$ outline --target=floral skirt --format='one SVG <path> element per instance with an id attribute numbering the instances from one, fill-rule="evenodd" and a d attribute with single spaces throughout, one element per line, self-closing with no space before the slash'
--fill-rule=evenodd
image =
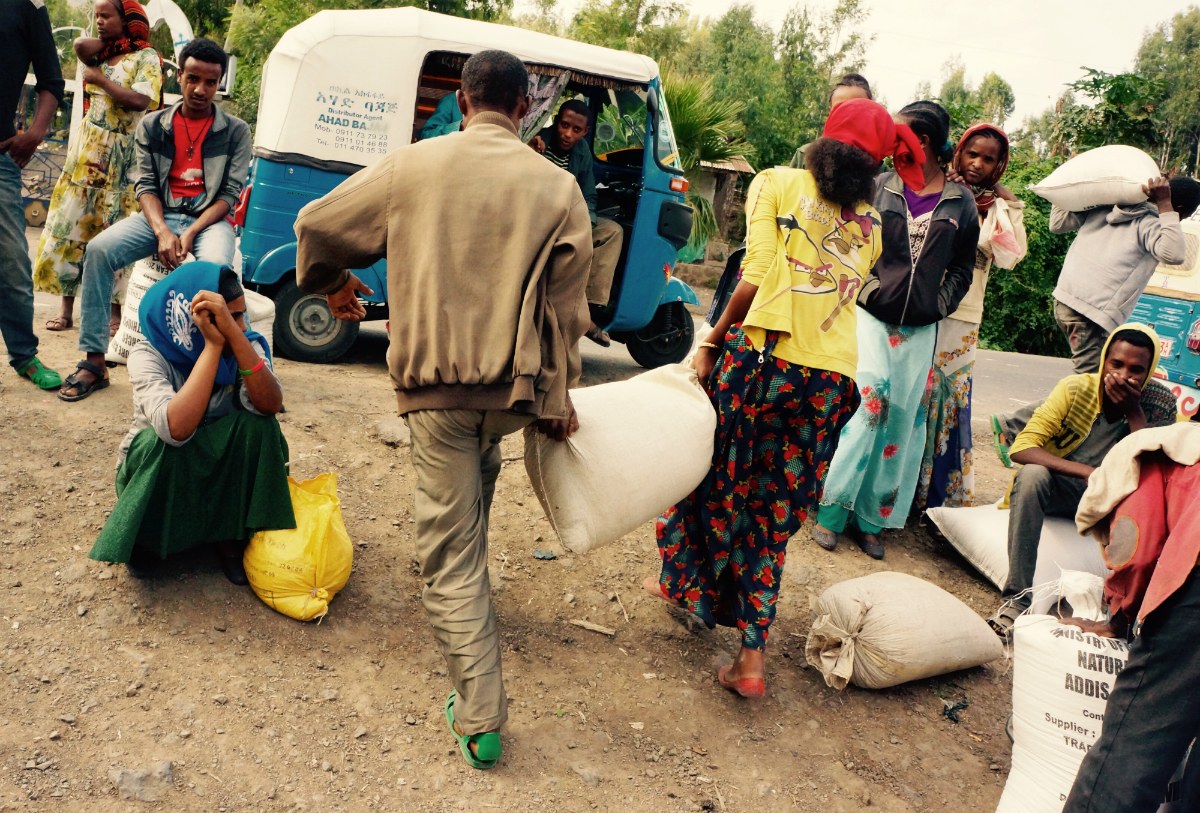
<path id="1" fill-rule="evenodd" d="M 939 322 L 935 355 L 935 379 L 928 412 L 926 446 L 921 468 L 915 503 L 917 511 L 939 506 L 958 507 L 974 505 L 974 476 L 972 459 L 971 406 L 972 372 L 977 350 L 979 324 L 948 318 Z"/>
<path id="2" fill-rule="evenodd" d="M 820 503 L 840 506 L 869 526 L 881 528 L 903 528 L 915 494 L 926 442 L 926 422 L 933 378 L 933 357 L 937 326 L 908 327 L 886 324 L 859 308 L 857 334 L 859 349 L 858 380 L 863 405 L 845 428 L 827 478 Z"/>
<path id="3" fill-rule="evenodd" d="M 131 176 L 135 168 L 134 137 L 107 130 L 85 119 L 82 123 L 61 174 L 55 184 L 33 267 L 34 290 L 66 296 L 77 296 L 87 244 L 107 227 L 140 210 Z M 117 271 L 114 287 L 114 302 L 123 303 L 127 269 Z"/>
<path id="4" fill-rule="evenodd" d="M 839 434 L 859 404 L 856 382 L 843 374 L 792 364 L 772 356 L 773 342 L 761 351 L 755 349 L 737 325 L 726 336 L 725 351 L 713 372 L 708 389 L 719 419 L 712 468 L 694 492 L 659 518 L 656 535 L 663 560 L 660 582 L 665 592 L 710 626 L 736 626 L 741 630 L 743 647 L 760 650 L 765 647 L 781 581 L 787 541 L 796 533 L 820 497 L 823 480 L 838 443 Z"/>

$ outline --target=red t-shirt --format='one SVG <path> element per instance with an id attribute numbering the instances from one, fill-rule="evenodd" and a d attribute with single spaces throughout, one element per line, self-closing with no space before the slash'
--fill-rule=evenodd
<path id="1" fill-rule="evenodd" d="M 185 118 L 176 110 L 172 125 L 174 137 L 175 153 L 168 179 L 169 187 L 173 196 L 177 198 L 192 198 L 202 195 L 205 190 L 201 147 L 213 121 L 213 115 L 202 121 Z"/>

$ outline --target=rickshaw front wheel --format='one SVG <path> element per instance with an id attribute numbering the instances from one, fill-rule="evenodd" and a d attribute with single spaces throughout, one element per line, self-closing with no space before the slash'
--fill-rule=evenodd
<path id="1" fill-rule="evenodd" d="M 331 363 L 344 355 L 354 343 L 359 331 L 359 323 L 338 320 L 329 309 L 325 296 L 306 293 L 299 289 L 294 278 L 289 278 L 274 296 L 276 306 L 274 326 L 275 343 L 285 356 L 294 360 L 310 363 Z"/>
<path id="2" fill-rule="evenodd" d="M 681 362 L 691 350 L 695 331 L 694 321 L 682 302 L 672 302 L 660 306 L 649 324 L 628 336 L 625 342 L 631 356 L 638 364 L 648 369 Z"/>

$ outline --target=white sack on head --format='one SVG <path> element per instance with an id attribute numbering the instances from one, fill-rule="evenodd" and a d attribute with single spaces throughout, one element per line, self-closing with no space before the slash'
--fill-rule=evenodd
<path id="1" fill-rule="evenodd" d="M 1084 211 L 1095 207 L 1119 205 L 1128 206 L 1145 202 L 1147 198 L 1142 189 L 1149 179 L 1162 175 L 1157 162 L 1146 153 L 1134 147 L 1119 145 L 1109 145 L 1086 151 L 1073 157 L 1032 188 L 1034 192 L 1059 208 L 1071 211 Z"/>
<path id="2" fill-rule="evenodd" d="M 668 365 L 623 381 L 570 391 L 581 425 L 576 435 L 561 444 L 537 432 L 532 426 L 525 430 L 525 465 L 533 487 L 553 529 L 565 547 L 578 555 L 612 542 L 654 518 L 688 495 L 705 478 L 712 461 L 716 423 L 716 412 L 693 371 L 680 365 Z"/>
<path id="3" fill-rule="evenodd" d="M 1008 576 L 1008 549 L 1007 536 L 1010 511 L 995 504 L 962 508 L 934 507 L 926 512 L 948 541 L 965 559 L 998 588 L 1002 590 Z M 1099 547 L 1094 540 L 1079 535 L 1072 520 L 1048 516 L 1043 525 L 1033 583 L 1035 588 L 1058 580 L 1064 571 L 1080 571 L 1104 578 L 1109 572 Z M 1034 602 L 1029 611 L 1044 614 L 1053 603 L 1054 597 L 1035 590 Z"/>
<path id="4" fill-rule="evenodd" d="M 880 572 L 841 582 L 824 591 L 818 601 L 818 616 L 807 639 L 806 660 L 824 675 L 827 685 L 840 690 L 850 682 L 864 688 L 877 689 L 988 663 L 1003 656 L 1001 641 L 981 617 L 957 598 L 933 584 L 904 573 Z"/>

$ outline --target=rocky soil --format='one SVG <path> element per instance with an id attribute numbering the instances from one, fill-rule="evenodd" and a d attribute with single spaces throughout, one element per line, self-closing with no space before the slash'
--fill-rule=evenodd
<path id="1" fill-rule="evenodd" d="M 297 478 L 337 471 L 346 526 L 355 544 L 354 574 L 322 623 L 299 623 L 269 610 L 252 592 L 226 583 L 208 552 L 177 557 L 151 582 L 86 557 L 112 504 L 115 449 L 128 426 L 131 399 L 125 369 L 115 368 L 111 388 L 72 406 L 0 372 L 0 745 L 0 811 L 123 811 L 156 808 L 181 811 L 645 811 L 993 811 L 1009 765 L 1010 670 L 1007 661 L 881 691 L 829 689 L 802 654 L 817 595 L 839 581 L 886 569 L 904 571 L 940 585 L 986 616 L 999 600 L 995 590 L 917 523 L 886 537 L 888 559 L 875 563 L 850 545 L 830 554 L 813 544 L 807 528 L 792 540 L 769 658 L 768 697 L 754 704 L 728 694 L 714 680 L 738 642 L 731 630 L 706 631 L 643 593 L 639 582 L 659 564 L 651 523 L 587 558 L 570 555 L 557 544 L 524 475 L 519 436 L 508 438 L 492 516 L 491 564 L 511 709 L 500 767 L 485 774 L 466 768 L 446 730 L 442 707 L 451 686 L 421 609 L 412 545 L 413 472 L 396 422 L 380 336 L 364 335 L 347 360 L 327 367 L 279 361 L 287 410 L 282 419 Z M 1006 478 L 982 433 L 977 438 L 980 497 L 998 498 Z M 44 335 L 42 358 L 66 373 L 77 357 L 75 331 Z M 587 355 L 585 385 L 635 374 L 633 363 Z M 969 701 L 956 724 L 943 715 L 944 701 Z M 612 637 L 570 624 L 577 618 L 612 628 Z M 551 562 L 533 558 L 534 547 L 556 551 Z"/>

